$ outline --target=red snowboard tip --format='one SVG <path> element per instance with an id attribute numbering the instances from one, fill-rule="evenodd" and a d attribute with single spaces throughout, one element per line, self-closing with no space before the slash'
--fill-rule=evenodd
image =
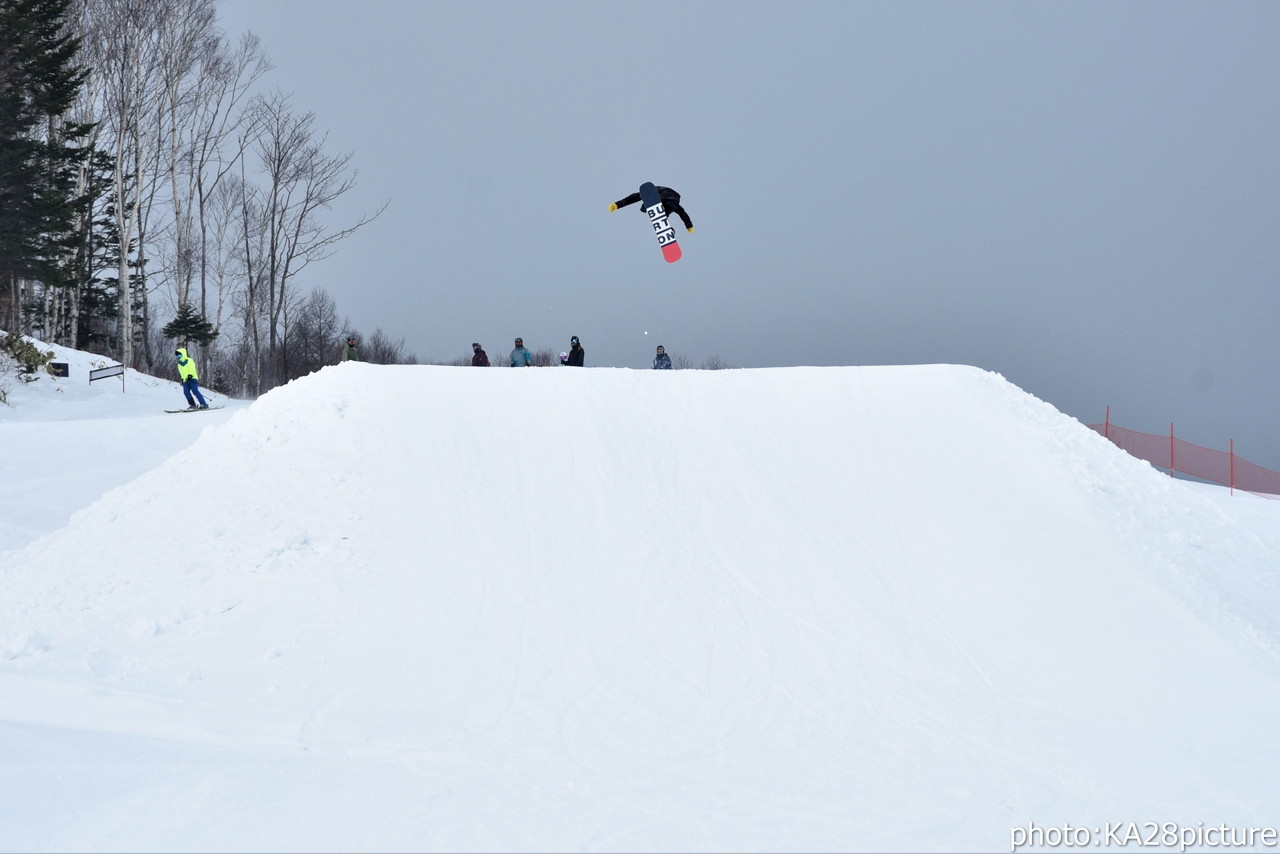
<path id="1" fill-rule="evenodd" d="M 682 252 L 677 242 L 673 241 L 666 244 L 661 247 L 664 258 L 666 262 L 671 263 L 678 261 L 682 256 Z"/>

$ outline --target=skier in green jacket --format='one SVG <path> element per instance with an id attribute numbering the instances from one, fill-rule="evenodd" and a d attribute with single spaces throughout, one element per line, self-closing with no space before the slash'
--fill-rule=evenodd
<path id="1" fill-rule="evenodd" d="M 202 396 L 199 386 L 198 373 L 195 362 L 188 354 L 186 348 L 179 348 L 175 351 L 177 358 L 177 365 L 184 394 L 189 404 L 188 409 L 208 409 L 209 405 Z"/>

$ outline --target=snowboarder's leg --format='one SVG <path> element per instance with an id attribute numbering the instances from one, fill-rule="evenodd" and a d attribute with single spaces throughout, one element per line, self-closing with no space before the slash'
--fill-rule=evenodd
<path id="1" fill-rule="evenodd" d="M 195 406 L 195 401 L 192 395 L 191 388 L 192 380 L 185 380 L 182 385 L 183 391 L 190 408 Z"/>
<path id="2" fill-rule="evenodd" d="M 195 397 L 199 402 L 200 408 L 209 408 L 207 403 L 201 394 L 199 386 L 198 380 L 193 378 L 191 381 L 192 391 Z"/>

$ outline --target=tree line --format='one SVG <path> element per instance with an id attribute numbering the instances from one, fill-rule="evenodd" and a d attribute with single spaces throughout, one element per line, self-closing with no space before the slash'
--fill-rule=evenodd
<path id="1" fill-rule="evenodd" d="M 171 375 L 174 343 L 195 347 L 210 385 L 251 397 L 336 360 L 338 343 L 352 330 L 324 291 L 302 292 L 296 281 L 306 267 L 330 256 L 340 241 L 381 213 L 381 209 L 340 227 L 328 226 L 321 215 L 354 186 L 353 154 L 331 154 L 313 113 L 298 110 L 289 94 L 258 90 L 271 66 L 258 38 L 250 33 L 231 40 L 216 25 L 215 0 L 0 0 L 0 328 L 117 358 L 130 367 L 163 376 Z M 361 348 L 369 361 L 417 361 L 378 330 Z"/>

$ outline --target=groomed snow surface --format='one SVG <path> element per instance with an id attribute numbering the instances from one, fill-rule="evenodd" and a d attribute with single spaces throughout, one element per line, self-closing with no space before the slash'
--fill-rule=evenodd
<path id="1" fill-rule="evenodd" d="M 73 375 L 10 388 L 0 431 L 0 849 L 7 851 L 834 851 L 1009 850 L 1014 828 L 1164 823 L 1260 828 L 1280 824 L 1280 501 L 1172 480 L 995 374 L 955 365 L 714 371 L 520 370 L 345 364 L 318 373 L 217 412 L 162 415 L 183 399 L 176 384 L 136 376 L 87 384 L 90 356 L 56 348 Z"/>

